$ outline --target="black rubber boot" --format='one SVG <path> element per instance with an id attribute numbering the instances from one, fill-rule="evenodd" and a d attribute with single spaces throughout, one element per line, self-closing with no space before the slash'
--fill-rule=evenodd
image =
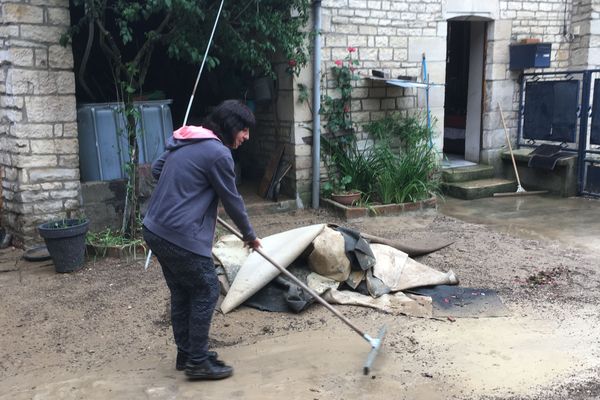
<path id="1" fill-rule="evenodd" d="M 181 371 L 185 370 L 186 363 L 188 358 L 186 354 L 179 352 L 177 353 L 176 362 L 176 370 Z M 217 352 L 213 351 L 209 351 L 207 352 L 209 359 L 210 359 L 218 365 L 225 365 L 224 361 L 219 360 Z"/>
<path id="2" fill-rule="evenodd" d="M 223 362 L 217 363 L 209 358 L 198 364 L 192 362 L 188 362 L 185 367 L 185 374 L 192 380 L 214 380 L 223 379 L 229 377 L 233 374 L 233 368 L 224 364 Z"/>

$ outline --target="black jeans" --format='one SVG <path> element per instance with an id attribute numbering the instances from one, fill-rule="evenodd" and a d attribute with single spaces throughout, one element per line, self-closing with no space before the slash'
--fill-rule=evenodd
<path id="1" fill-rule="evenodd" d="M 219 294 L 219 283 L 212 258 L 205 257 L 189 252 L 154 234 L 144 227 L 143 232 L 144 238 L 161 265 L 165 279 L 171 293 L 171 319 L 174 336 L 178 351 L 187 356 L 188 361 L 201 362 L 207 358 L 209 329 Z"/>

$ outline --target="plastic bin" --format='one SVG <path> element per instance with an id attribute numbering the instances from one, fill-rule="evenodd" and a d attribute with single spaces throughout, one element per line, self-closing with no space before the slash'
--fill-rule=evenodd
<path id="1" fill-rule="evenodd" d="M 81 181 L 107 181 L 126 178 L 125 165 L 129 159 L 125 121 L 122 111 L 123 103 L 91 103 L 80 105 L 77 111 Z M 170 105 L 172 100 L 134 102 L 142 117 L 137 127 L 140 164 L 153 162 L 162 154 L 165 148 L 166 139 L 172 135 L 173 127 Z"/>

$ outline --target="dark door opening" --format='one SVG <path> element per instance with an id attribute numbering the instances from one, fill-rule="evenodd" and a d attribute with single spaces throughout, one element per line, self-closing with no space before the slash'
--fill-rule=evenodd
<path id="1" fill-rule="evenodd" d="M 446 84 L 444 111 L 444 142 L 443 149 L 444 153 L 465 156 L 465 146 L 468 93 L 470 49 L 470 23 L 465 21 L 448 21 L 447 47 Z"/>

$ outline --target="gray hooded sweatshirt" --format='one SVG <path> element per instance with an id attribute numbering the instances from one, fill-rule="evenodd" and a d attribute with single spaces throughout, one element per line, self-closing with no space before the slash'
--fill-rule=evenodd
<path id="1" fill-rule="evenodd" d="M 146 215 L 143 221 L 144 226 L 154 234 L 186 250 L 205 257 L 211 257 L 212 247 L 215 229 L 219 198 L 225 210 L 240 230 L 245 241 L 255 240 L 256 235 L 249 221 L 243 200 L 236 188 L 235 181 L 234 162 L 230 151 L 211 131 L 201 127 L 185 126 L 176 131 L 167 144 L 167 151 L 152 164 L 152 174 L 159 181 L 152 194 Z"/>

